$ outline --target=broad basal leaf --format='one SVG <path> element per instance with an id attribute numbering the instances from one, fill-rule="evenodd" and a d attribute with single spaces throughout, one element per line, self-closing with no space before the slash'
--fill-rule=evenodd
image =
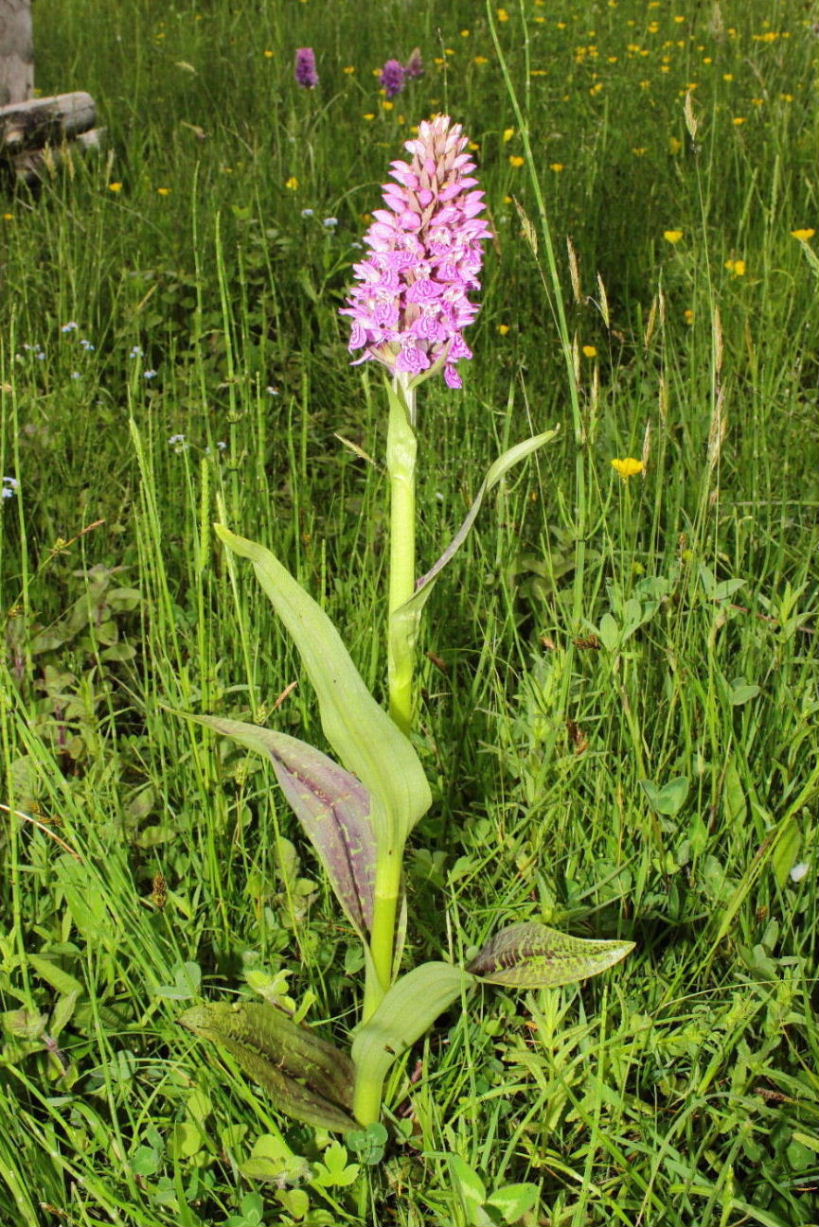
<path id="1" fill-rule="evenodd" d="M 613 940 L 586 940 L 567 935 L 535 922 L 509 926 L 490 939 L 468 966 L 468 972 L 488 982 L 522 988 L 554 987 L 579 981 L 602 972 L 621 960 L 634 948 L 634 942 Z"/>
<path id="2" fill-rule="evenodd" d="M 439 1015 L 460 997 L 465 988 L 474 983 L 472 976 L 461 968 L 441 962 L 429 962 L 416 967 L 392 985 L 374 1013 L 355 1033 L 352 1051 L 357 1087 L 362 1081 L 380 1086 L 393 1061 L 426 1032 Z"/>
<path id="3" fill-rule="evenodd" d="M 231 550 L 253 562 L 257 577 L 295 643 L 318 698 L 323 731 L 345 767 L 358 778 L 372 796 L 371 814 L 379 855 L 400 856 L 409 831 L 432 803 L 429 786 L 412 744 L 371 696 L 330 619 L 268 549 L 235 535 L 221 525 L 216 525 L 216 533 Z"/>
<path id="4" fill-rule="evenodd" d="M 361 934 L 368 932 L 372 922 L 375 869 L 375 838 L 370 819 L 371 798 L 360 781 L 314 747 L 288 735 L 239 721 L 208 716 L 189 716 L 188 718 L 230 737 L 238 743 L 271 759 L 280 785 L 326 870 L 336 895 L 350 921 Z"/>
<path id="5" fill-rule="evenodd" d="M 352 1064 L 347 1055 L 308 1029 L 296 1024 L 282 1012 L 271 1005 L 249 1002 L 235 1003 L 215 1002 L 195 1007 L 181 1016 L 179 1022 L 197 1035 L 212 1041 L 230 1052 L 243 1070 L 268 1091 L 277 1107 L 291 1117 L 317 1127 L 340 1131 L 357 1128 L 351 1115 L 354 1074 Z"/>
<path id="6" fill-rule="evenodd" d="M 464 521 L 447 548 L 433 566 L 417 583 L 415 593 L 410 600 L 391 614 L 389 631 L 391 647 L 395 660 L 399 659 L 402 651 L 411 650 L 417 637 L 421 614 L 438 576 L 464 543 L 476 519 L 486 495 L 514 465 L 554 438 L 558 432 L 556 428 L 526 440 L 507 450 L 492 464 Z"/>

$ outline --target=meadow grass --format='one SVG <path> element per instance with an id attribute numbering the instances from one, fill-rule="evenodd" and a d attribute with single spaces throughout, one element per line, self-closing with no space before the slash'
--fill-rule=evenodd
<path id="1" fill-rule="evenodd" d="M 791 233 L 818 229 L 816 33 L 805 8 L 758 1 L 704 7 L 653 2 L 381 3 L 363 18 L 359 4 L 37 0 L 37 80 L 42 93 L 89 89 L 109 131 L 108 151 L 1 201 L 0 472 L 6 477 L 0 555 L 3 878 L 0 882 L 0 1223 L 34 1225 L 522 1224 L 788 1227 L 819 1222 L 819 1030 L 816 1026 L 819 516 L 817 240 Z M 383 392 L 376 371 L 349 367 L 341 306 L 367 213 L 414 123 L 443 109 L 473 137 L 495 234 L 464 392 L 429 383 L 421 391 L 419 556 L 432 563 L 460 522 L 488 465 L 505 446 L 559 423 L 560 437 L 508 479 L 432 596 L 423 632 L 418 746 L 436 798 L 408 853 L 411 959 L 460 958 L 503 923 L 532 917 L 584 936 L 633 938 L 628 961 L 585 985 L 522 995 L 494 988 L 444 1020 L 390 1079 L 387 1154 L 379 1165 L 275 1114 L 258 1087 L 175 1022 L 194 1000 L 278 989 L 340 1042 L 354 1026 L 360 955 L 265 764 L 169 714 L 167 707 L 255 720 L 322 743 L 316 710 L 295 654 L 250 574 L 213 542 L 218 504 L 236 531 L 269 544 L 335 619 L 365 679 L 384 700 L 385 481 Z M 428 70 L 388 107 L 373 72 L 418 45 Z M 291 77 L 296 46 L 316 48 L 320 87 L 301 91 Z M 643 458 L 644 473 L 622 480 L 611 459 Z"/>

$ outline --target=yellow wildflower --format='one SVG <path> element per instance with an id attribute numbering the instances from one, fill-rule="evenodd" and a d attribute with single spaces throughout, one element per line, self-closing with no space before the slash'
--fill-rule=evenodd
<path id="1" fill-rule="evenodd" d="M 725 262 L 725 268 L 729 270 L 735 276 L 740 277 L 745 275 L 746 271 L 746 263 L 744 259 L 730 259 Z"/>
<path id="2" fill-rule="evenodd" d="M 285 189 L 292 191 L 296 191 L 299 187 L 299 181 L 297 177 L 291 176 L 285 183 Z"/>
<path id="3" fill-rule="evenodd" d="M 642 461 L 631 457 L 621 459 L 617 458 L 611 460 L 611 465 L 623 481 L 627 481 L 631 477 L 644 472 L 645 467 Z"/>
<path id="4" fill-rule="evenodd" d="M 813 238 L 816 232 L 814 228 L 800 228 L 790 232 L 793 237 L 801 241 L 806 242 Z"/>
<path id="5" fill-rule="evenodd" d="M 556 162 L 549 165 L 549 169 L 556 173 L 562 172 L 565 168 L 564 164 Z"/>
<path id="6" fill-rule="evenodd" d="M 585 357 L 589 358 L 593 358 L 597 356 L 597 348 L 593 345 L 587 344 L 582 347 L 582 352 Z"/>
<path id="7" fill-rule="evenodd" d="M 110 191 L 117 193 L 121 191 L 123 186 L 122 182 L 113 182 L 108 185 Z"/>
<path id="8" fill-rule="evenodd" d="M 523 166 L 525 162 L 525 157 L 518 155 L 510 155 L 508 160 L 511 166 L 515 168 L 519 168 Z"/>
<path id="9" fill-rule="evenodd" d="M 499 22 L 505 22 L 509 21 L 509 14 L 505 8 L 497 8 L 497 18 Z"/>
<path id="10" fill-rule="evenodd" d="M 663 236 L 667 241 L 673 245 L 678 243 L 683 237 L 685 231 L 674 229 L 670 229 L 663 232 Z"/>
<path id="11" fill-rule="evenodd" d="M 510 329 L 510 326 L 506 324 L 499 324 L 497 330 L 500 335 L 503 336 L 507 335 Z"/>
<path id="12" fill-rule="evenodd" d="M 510 141 L 515 135 L 516 131 L 514 127 L 509 127 L 504 130 L 503 135 L 503 141 L 506 143 Z"/>

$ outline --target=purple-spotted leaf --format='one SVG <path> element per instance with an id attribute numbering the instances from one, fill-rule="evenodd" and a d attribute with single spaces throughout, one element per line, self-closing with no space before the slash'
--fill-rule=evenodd
<path id="1" fill-rule="evenodd" d="M 513 925 L 502 930 L 488 941 L 468 966 L 467 971 L 487 982 L 521 988 L 542 988 L 574 983 L 604 971 L 624 958 L 634 947 L 634 942 L 614 940 L 586 940 L 567 935 L 536 922 Z"/>
<path id="2" fill-rule="evenodd" d="M 356 1126 L 351 1114 L 355 1072 L 349 1057 L 309 1028 L 299 1025 L 274 1006 L 252 1002 L 209 1002 L 186 1011 L 177 1021 L 198 1036 L 210 1040 L 228 1051 L 244 1071 L 267 1090 L 278 1108 L 293 1118 L 318 1127 L 345 1132 Z"/>
<path id="3" fill-rule="evenodd" d="M 368 932 L 372 923 L 376 856 L 374 832 L 370 820 L 371 797 L 359 780 L 313 746 L 282 733 L 239 721 L 209 716 L 187 716 L 192 720 L 215 730 L 271 760 L 280 786 L 328 874 L 333 889 L 347 916 L 361 934 Z"/>

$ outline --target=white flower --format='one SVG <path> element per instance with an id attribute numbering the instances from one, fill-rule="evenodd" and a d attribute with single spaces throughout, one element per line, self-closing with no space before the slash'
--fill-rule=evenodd
<path id="1" fill-rule="evenodd" d="M 790 877 L 793 883 L 798 883 L 809 873 L 809 865 L 804 862 L 800 862 L 795 864 L 790 871 Z"/>

